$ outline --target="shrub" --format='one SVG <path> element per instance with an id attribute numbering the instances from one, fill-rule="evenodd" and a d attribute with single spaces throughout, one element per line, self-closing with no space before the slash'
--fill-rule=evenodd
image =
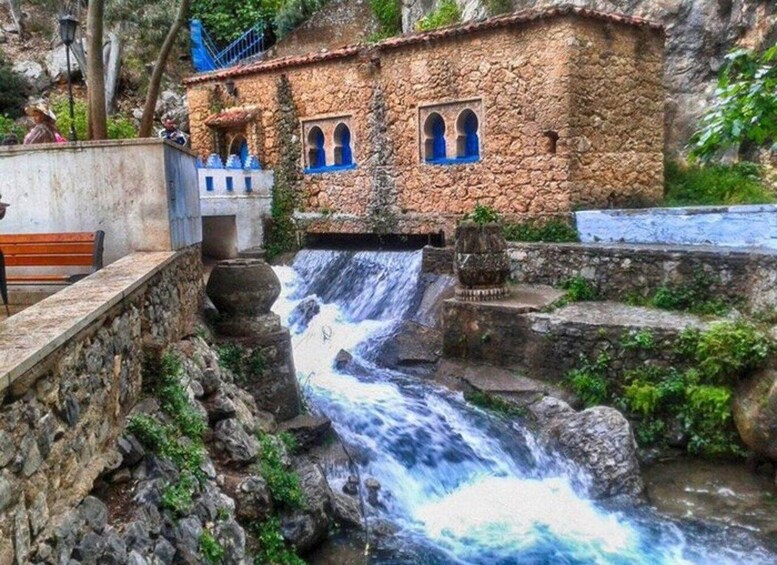
<path id="1" fill-rule="evenodd" d="M 282 4 L 282 0 L 245 0 L 241 2 L 235 2 L 231 0 L 193 0 L 191 7 L 191 17 L 202 21 L 209 34 L 219 43 L 223 46 L 236 39 L 260 21 L 264 21 L 268 25 L 272 25 L 275 16 Z"/>
<path id="2" fill-rule="evenodd" d="M 503 232 L 506 239 L 512 241 L 535 242 L 575 242 L 579 241 L 579 235 L 576 229 L 567 222 L 560 219 L 550 219 L 545 221 L 531 220 L 525 222 L 504 224 Z"/>
<path id="3" fill-rule="evenodd" d="M 274 19 L 274 26 L 276 35 L 280 39 L 292 32 L 296 27 L 305 21 L 314 13 L 324 5 L 326 0 L 287 0 L 280 5 Z"/>
<path id="4" fill-rule="evenodd" d="M 266 359 L 260 350 L 256 349 L 250 352 L 245 348 L 236 344 L 227 344 L 217 348 L 220 366 L 232 372 L 239 382 L 247 382 L 249 379 L 262 377 L 267 369 Z"/>
<path id="5" fill-rule="evenodd" d="M 0 52 L 0 116 L 6 116 L 10 118 L 15 118 L 23 115 L 23 112 L 29 90 L 29 85 L 25 77 L 13 70 L 11 63 L 6 60 Z"/>
<path id="6" fill-rule="evenodd" d="M 624 349 L 631 350 L 642 350 L 649 351 L 655 346 L 655 342 L 653 332 L 649 329 L 643 329 L 638 331 L 631 331 L 622 337 L 621 341 L 621 345 Z"/>
<path id="7" fill-rule="evenodd" d="M 9 116 L 0 114 L 0 139 L 11 133 L 15 134 L 18 139 L 19 143 L 22 143 L 25 133 L 25 129 L 19 125 L 11 118 Z"/>
<path id="8" fill-rule="evenodd" d="M 461 12 L 455 0 L 441 0 L 436 9 L 420 20 L 416 24 L 416 31 L 430 31 L 438 28 L 456 24 L 461 21 Z"/>
<path id="9" fill-rule="evenodd" d="M 731 405 L 733 393 L 730 389 L 724 387 L 703 385 L 698 385 L 687 388 L 687 403 L 684 411 L 685 423 L 689 433 L 688 452 L 711 457 L 742 455 L 744 451 L 733 424 Z"/>
<path id="10" fill-rule="evenodd" d="M 254 559 L 254 565 L 265 565 L 269 563 L 276 565 L 305 565 L 305 562 L 296 555 L 293 550 L 288 548 L 285 543 L 281 530 L 279 520 L 273 516 L 258 526 L 254 528 L 260 545 L 260 552 Z"/>
<path id="11" fill-rule="evenodd" d="M 610 357 L 605 353 L 601 353 L 593 363 L 583 359 L 581 366 L 568 372 L 564 378 L 574 392 L 587 407 L 602 404 L 608 399 L 608 391 L 607 372 L 610 362 Z"/>
<path id="12" fill-rule="evenodd" d="M 304 494 L 299 483 L 299 478 L 295 472 L 286 469 L 283 462 L 283 455 L 284 443 L 282 439 L 266 434 L 259 436 L 260 444 L 260 470 L 262 476 L 266 481 L 274 502 L 280 507 L 291 508 L 298 508 L 304 503 Z"/>
<path id="13" fill-rule="evenodd" d="M 370 0 L 370 4 L 372 11 L 379 23 L 380 29 L 376 36 L 371 37 L 372 40 L 378 40 L 388 38 L 401 32 L 401 11 L 402 5 L 401 0 Z"/>
<path id="14" fill-rule="evenodd" d="M 209 530 L 203 530 L 199 539 L 199 548 L 201 556 L 204 558 L 205 562 L 211 565 L 217 565 L 223 562 L 225 555 L 225 550 Z"/>
<path id="15" fill-rule="evenodd" d="M 491 223 L 495 223 L 499 222 L 499 217 L 497 212 L 493 208 L 476 203 L 473 211 L 463 217 L 465 221 L 472 221 L 478 225 L 481 226 Z"/>
<path id="16" fill-rule="evenodd" d="M 700 129 L 691 137 L 690 144 L 693 156 L 709 161 L 720 149 L 739 143 L 750 144 L 757 146 L 771 145 L 777 141 L 777 44 L 760 54 L 744 49 L 737 49 L 729 53 L 719 75 L 715 101 L 700 121 Z"/>
<path id="17" fill-rule="evenodd" d="M 588 280 L 581 276 L 577 275 L 562 282 L 561 286 L 566 292 L 565 299 L 569 302 L 588 301 L 595 300 L 598 294 L 595 287 Z"/>
<path id="18" fill-rule="evenodd" d="M 763 181 L 760 167 L 751 163 L 742 163 L 731 165 L 709 165 L 702 167 L 695 165 L 683 165 L 673 162 L 667 162 L 665 168 L 665 203 L 670 206 L 754 204 L 771 203 L 777 201 L 775 195 Z"/>
<path id="19" fill-rule="evenodd" d="M 131 119 L 120 115 L 108 116 L 108 138 L 113 139 L 125 139 L 137 137 L 137 129 Z M 57 127 L 66 138 L 70 130 L 70 119 L 69 102 L 67 97 L 59 97 L 51 99 L 51 108 L 57 118 Z M 74 122 L 77 138 L 85 141 L 88 137 L 88 114 L 86 101 L 77 98 L 74 102 Z"/>

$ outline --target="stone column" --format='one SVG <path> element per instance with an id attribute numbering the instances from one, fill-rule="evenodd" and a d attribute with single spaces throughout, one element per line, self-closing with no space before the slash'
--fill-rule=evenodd
<path id="1" fill-rule="evenodd" d="M 290 333 L 288 329 L 282 326 L 279 316 L 269 311 L 282 290 L 280 283 L 271 267 L 262 259 L 233 259 L 219 262 L 211 273 L 206 289 L 208 295 L 220 313 L 215 325 L 217 333 L 243 346 L 252 352 L 259 351 L 264 358 L 266 366 L 261 375 L 255 375 L 240 385 L 251 393 L 260 409 L 273 413 L 278 421 L 283 421 L 297 416 L 301 410 L 300 394 L 294 364 Z"/>

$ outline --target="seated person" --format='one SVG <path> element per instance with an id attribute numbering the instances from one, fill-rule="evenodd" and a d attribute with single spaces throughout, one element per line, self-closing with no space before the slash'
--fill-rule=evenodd
<path id="1" fill-rule="evenodd" d="M 158 134 L 160 138 L 167 139 L 181 145 L 186 145 L 188 140 L 186 134 L 177 128 L 175 121 L 171 117 L 166 117 L 163 121 L 164 129 L 160 130 Z"/>

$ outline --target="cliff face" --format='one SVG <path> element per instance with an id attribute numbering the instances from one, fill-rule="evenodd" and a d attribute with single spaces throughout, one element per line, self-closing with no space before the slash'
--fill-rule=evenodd
<path id="1" fill-rule="evenodd" d="M 513 9 L 518 10 L 572 4 L 606 12 L 614 12 L 651 19 L 663 23 L 667 32 L 666 49 L 665 82 L 667 89 L 666 120 L 666 133 L 667 149 L 670 155 L 680 152 L 696 127 L 698 119 L 712 97 L 718 72 L 728 51 L 737 46 L 759 48 L 777 41 L 777 2 L 772 0 L 512 0 Z M 403 4 L 403 31 L 412 31 L 416 21 L 432 10 L 439 0 L 406 0 Z M 458 0 L 464 20 L 475 19 L 488 15 L 489 0 Z"/>

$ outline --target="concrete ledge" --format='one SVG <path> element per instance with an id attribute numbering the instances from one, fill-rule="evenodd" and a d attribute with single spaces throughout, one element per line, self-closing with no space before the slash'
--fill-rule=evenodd
<path id="1" fill-rule="evenodd" d="M 740 206 L 721 206 L 643 209 L 629 210 L 597 210 L 576 212 L 575 219 L 582 242 L 613 242 L 667 244 L 706 244 L 718 246 L 753 247 L 777 249 L 777 205 L 744 205 Z"/>
<path id="2" fill-rule="evenodd" d="M 84 329 L 93 323 L 140 287 L 172 261 L 177 254 L 173 252 L 133 253 L 0 323 L 0 392 L 10 387 L 12 383 Z"/>

